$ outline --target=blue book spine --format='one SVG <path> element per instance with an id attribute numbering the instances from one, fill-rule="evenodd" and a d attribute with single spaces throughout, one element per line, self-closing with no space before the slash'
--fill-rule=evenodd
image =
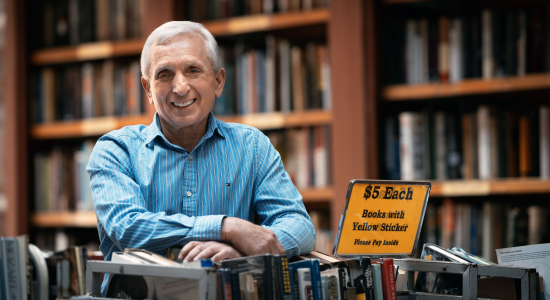
<path id="1" fill-rule="evenodd" d="M 374 292 L 375 300 L 383 300 L 382 279 L 381 269 L 381 265 L 377 264 L 372 264 L 373 271 L 374 287 Z"/>
<path id="2" fill-rule="evenodd" d="M 318 260 L 305 260 L 289 264 L 289 266 L 295 269 L 304 268 L 309 268 L 310 270 L 313 289 L 314 299 L 317 300 L 322 300 L 322 284 L 320 276 L 320 266 Z"/>
<path id="3" fill-rule="evenodd" d="M 292 299 L 297 299 L 297 296 L 299 299 L 299 296 L 295 294 L 295 288 L 296 280 L 294 276 L 294 269 L 293 267 L 289 267 L 289 279 L 291 287 L 291 293 Z"/>
<path id="4" fill-rule="evenodd" d="M 1 240 L 2 253 L 4 272 L 3 282 L 5 291 L 6 299 L 15 300 L 21 300 L 21 292 L 22 286 L 20 278 L 18 250 L 17 240 L 14 238 L 6 238 L 2 237 Z"/>
<path id="5" fill-rule="evenodd" d="M 231 300 L 233 299 L 232 294 L 231 275 L 231 271 L 232 270 L 223 268 L 216 270 L 220 273 L 222 290 L 223 299 L 226 300 Z"/>

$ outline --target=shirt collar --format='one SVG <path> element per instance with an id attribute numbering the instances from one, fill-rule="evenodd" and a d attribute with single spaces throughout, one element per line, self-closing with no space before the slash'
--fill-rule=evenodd
<path id="1" fill-rule="evenodd" d="M 160 137 L 164 140 L 169 144 L 171 144 L 164 135 L 161 130 L 160 121 L 157 113 L 155 113 L 153 121 L 148 128 L 145 143 L 147 146 L 151 146 L 156 137 Z M 215 118 L 212 112 L 210 112 L 208 118 L 208 126 L 207 130 L 205 134 L 201 140 L 197 145 L 198 146 L 205 140 L 209 138 L 216 132 L 223 138 L 225 138 L 223 131 L 218 125 L 218 119 Z"/>

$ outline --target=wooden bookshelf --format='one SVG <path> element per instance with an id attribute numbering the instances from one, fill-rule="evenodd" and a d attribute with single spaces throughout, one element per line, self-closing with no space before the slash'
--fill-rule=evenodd
<path id="1" fill-rule="evenodd" d="M 333 199 L 334 193 L 333 189 L 331 188 L 324 188 L 320 189 L 313 188 L 309 189 L 300 189 L 299 191 L 301 194 L 303 198 L 303 202 L 307 204 L 308 203 L 316 203 L 329 202 Z"/>
<path id="2" fill-rule="evenodd" d="M 437 182 L 432 182 L 432 188 L 429 196 L 433 197 L 473 196 L 503 195 L 506 194 L 514 195 L 525 194 L 535 194 L 550 193 L 550 180 L 537 178 L 502 178 L 504 179 L 484 180 L 461 180 Z"/>
<path id="3" fill-rule="evenodd" d="M 469 79 L 456 83 L 435 83 L 412 85 L 394 85 L 383 88 L 382 95 L 385 100 L 390 101 L 401 101 L 440 98 L 460 96 L 484 94 L 511 92 L 544 89 L 550 89 L 550 74 L 530 74 L 518 77 L 487 79 Z"/>
<path id="4" fill-rule="evenodd" d="M 303 12 L 297 12 L 269 15 L 256 15 L 231 18 L 226 20 L 203 22 L 203 25 L 215 36 L 226 36 L 265 31 L 328 23 L 329 11 L 326 9 L 318 9 L 313 11 Z M 31 56 L 31 61 L 33 65 L 45 65 L 76 62 L 111 58 L 125 56 L 139 55 L 142 51 L 145 40 L 139 39 L 140 40 L 118 41 L 111 41 L 88 43 L 73 46 L 59 47 L 35 51 Z"/>
<path id="5" fill-rule="evenodd" d="M 130 125 L 141 124 L 148 125 L 152 122 L 152 118 L 147 116 L 130 116 L 126 117 L 106 117 L 89 119 L 69 122 L 65 121 L 34 125 L 31 130 L 31 137 L 38 140 L 51 139 L 76 138 L 82 137 L 99 136 L 114 130 Z M 279 112 L 273 113 L 261 113 L 242 116 L 223 116 L 219 118 L 226 122 L 231 122 L 244 124 L 255 127 L 261 130 L 276 129 L 292 127 L 311 126 L 329 124 L 332 122 L 332 114 L 328 111 L 316 110 L 314 111 L 308 111 L 284 114 Z"/>
<path id="6" fill-rule="evenodd" d="M 31 219 L 31 224 L 36 227 L 43 228 L 59 228 L 68 227 L 91 228 L 97 227 L 95 211 L 62 211 L 60 212 L 41 212 L 32 214 Z M 333 190 L 329 188 L 318 189 L 313 188 L 307 189 L 300 190 L 304 203 L 329 203 L 333 197 Z"/>
<path id="7" fill-rule="evenodd" d="M 93 228 L 97 226 L 95 213 L 92 211 L 79 211 L 75 212 L 65 211 L 60 212 L 50 212 L 34 213 L 31 217 L 31 224 L 37 227 L 44 228 L 55 228 L 70 227 Z"/>

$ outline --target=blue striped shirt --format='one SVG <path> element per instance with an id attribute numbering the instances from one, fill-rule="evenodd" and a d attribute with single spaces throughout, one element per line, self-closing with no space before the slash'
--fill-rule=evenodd
<path id="1" fill-rule="evenodd" d="M 190 241 L 221 241 L 221 224 L 224 217 L 236 217 L 253 222 L 255 211 L 259 215 L 262 226 L 273 231 L 286 250 L 288 257 L 313 250 L 315 239 L 315 231 L 298 192 L 284 168 L 279 155 L 265 135 L 255 128 L 241 124 L 225 123 L 210 114 L 206 133 L 191 152 L 168 141 L 161 131 L 157 114 L 150 126 L 140 125 L 130 126 L 110 132 L 99 139 L 92 152 L 87 169 L 89 174 L 94 208 L 97 216 L 100 247 L 106 260 L 110 260 L 113 252 L 121 251 L 125 248 L 142 248 L 165 255 L 168 247 L 185 244 Z"/>

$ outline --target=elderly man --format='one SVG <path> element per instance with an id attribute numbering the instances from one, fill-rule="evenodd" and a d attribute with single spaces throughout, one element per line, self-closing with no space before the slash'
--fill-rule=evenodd
<path id="1" fill-rule="evenodd" d="M 285 171 L 279 155 L 266 136 L 256 129 L 245 125 L 225 123 L 215 118 L 211 112 L 216 97 L 220 96 L 224 88 L 225 76 L 215 39 L 203 26 L 197 23 L 181 21 L 164 23 L 149 36 L 144 46 L 141 58 L 142 84 L 150 103 L 155 106 L 157 112 L 151 125 L 130 126 L 108 133 L 99 139 L 90 158 L 88 169 L 102 252 L 109 261 L 113 252 L 129 248 L 142 248 L 162 254 L 171 246 L 185 245 L 179 256 L 186 261 L 212 257 L 215 261 L 243 256 L 270 253 L 291 256 L 312 251 L 315 238 L 315 231 L 303 205 L 301 196 Z M 253 224 L 254 212 L 258 213 L 262 226 Z"/>

